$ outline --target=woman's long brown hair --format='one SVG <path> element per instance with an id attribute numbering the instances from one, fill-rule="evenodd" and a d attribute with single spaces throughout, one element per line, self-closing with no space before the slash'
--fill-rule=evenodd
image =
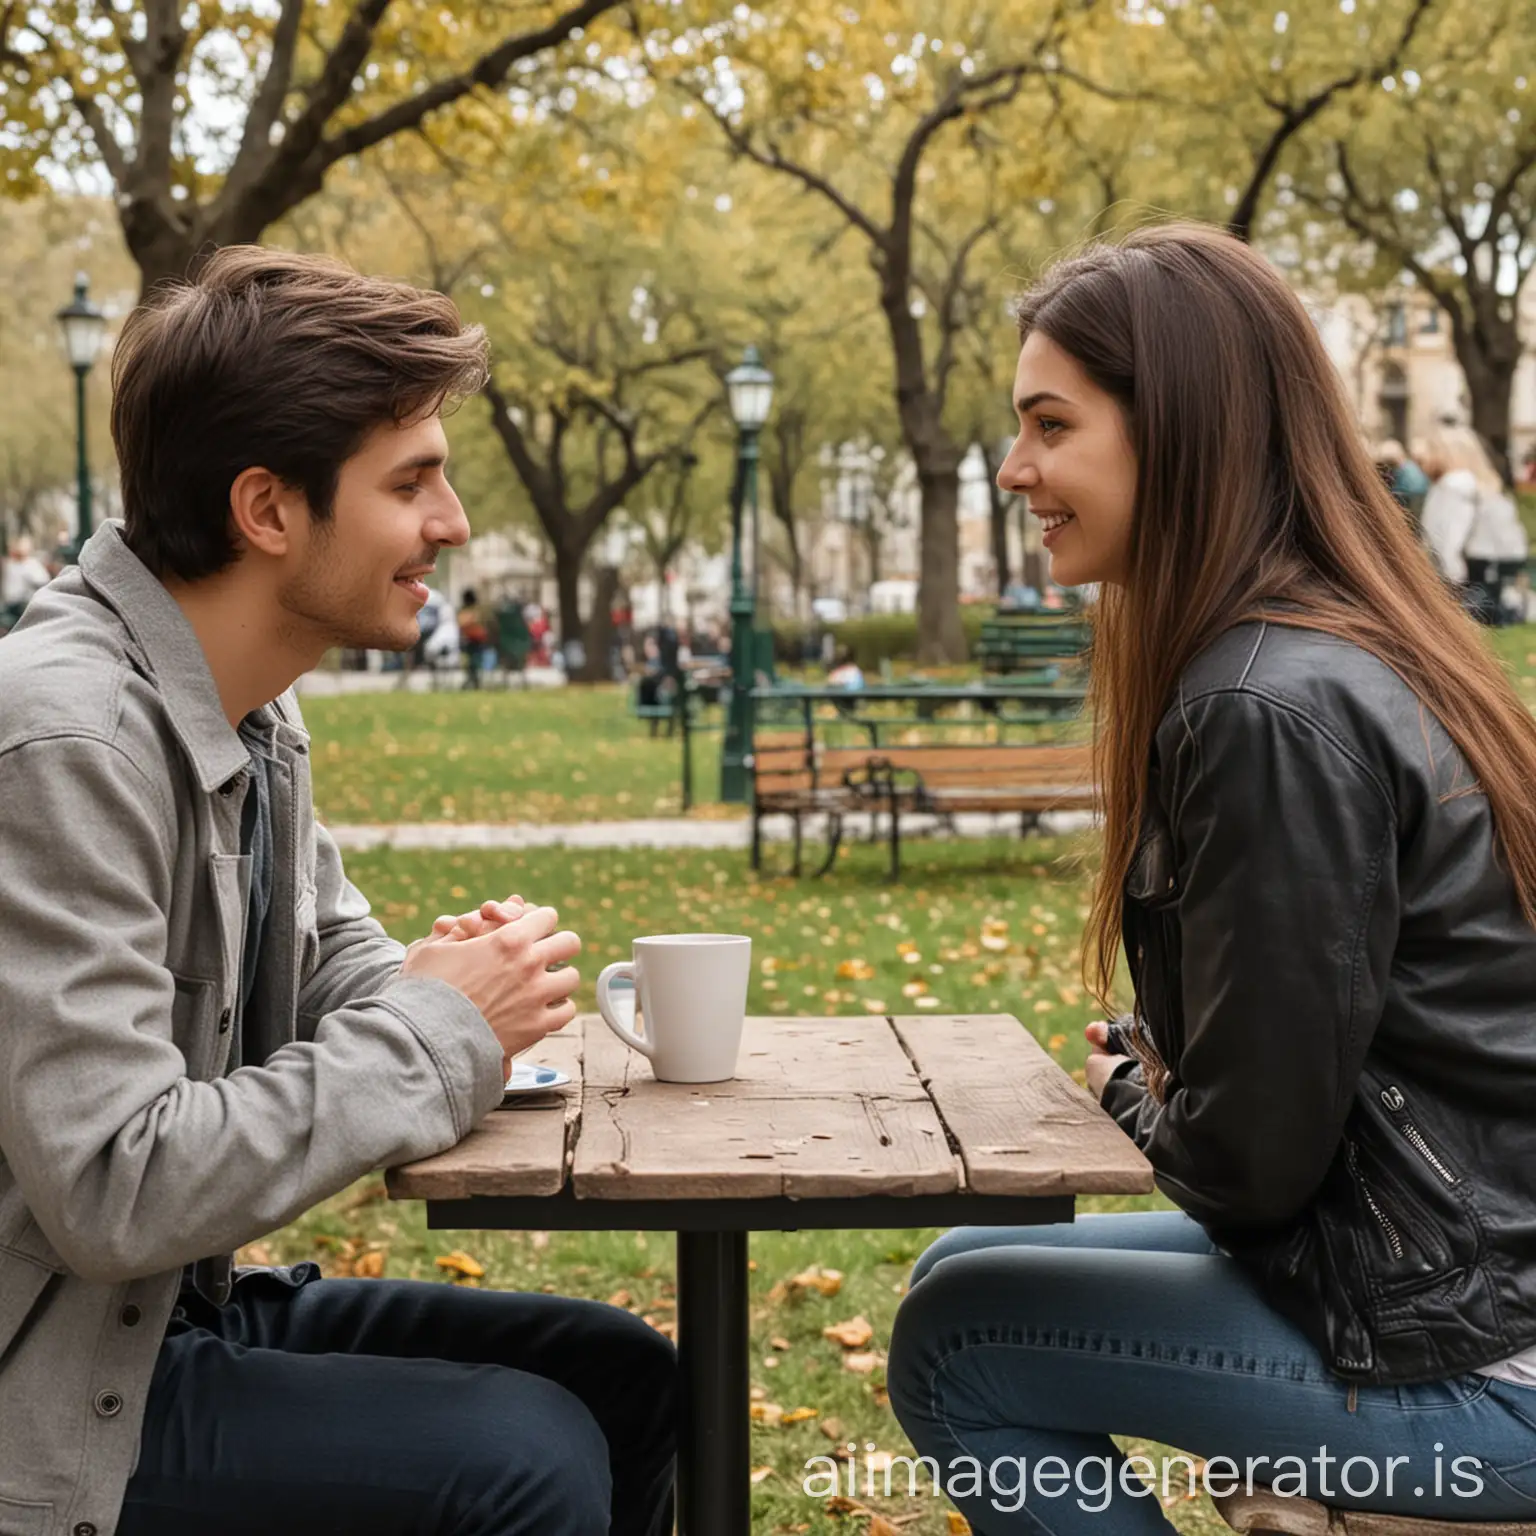
<path id="1" fill-rule="evenodd" d="M 1374 654 L 1401 677 L 1455 741 L 1490 805 L 1499 849 L 1512 875 L 1526 919 L 1536 922 L 1536 724 L 1454 595 L 1441 579 L 1367 457 L 1337 376 L 1303 305 L 1267 261 L 1250 247 L 1211 227 L 1182 223 L 1143 228 L 1117 243 L 1098 243 L 1054 266 L 1016 305 L 1021 339 L 1038 330 L 1070 355 L 1124 410 L 1139 469 L 1126 580 L 1101 589 L 1094 629 L 1089 699 L 1095 723 L 1094 766 L 1103 811 L 1103 854 L 1083 946 L 1084 982 L 1111 1012 L 1126 879 L 1141 822 L 1154 736 L 1184 668 L 1212 640 L 1233 624 L 1261 617 L 1331 633 Z"/>

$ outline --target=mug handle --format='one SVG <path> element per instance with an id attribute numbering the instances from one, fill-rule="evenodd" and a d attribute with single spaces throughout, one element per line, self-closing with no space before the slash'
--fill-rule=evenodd
<path id="1" fill-rule="evenodd" d="M 596 984 L 596 995 L 598 1010 L 605 1024 L 627 1045 L 649 1058 L 654 1058 L 654 1046 L 618 1020 L 613 1012 L 610 993 L 613 980 L 624 977 L 634 980 L 634 965 L 632 961 L 620 961 L 609 964 L 600 974 Z"/>

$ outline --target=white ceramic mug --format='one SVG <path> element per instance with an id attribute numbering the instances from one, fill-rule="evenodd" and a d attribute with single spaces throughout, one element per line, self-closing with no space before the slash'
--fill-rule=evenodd
<path id="1" fill-rule="evenodd" d="M 598 1009 L 605 1023 L 621 1040 L 650 1059 L 656 1079 L 669 1082 L 696 1083 L 725 1081 L 735 1076 L 750 976 L 751 939 L 744 936 L 709 934 L 676 934 L 637 938 L 633 943 L 633 960 L 611 963 L 600 973 L 596 988 Z M 612 983 L 623 976 L 634 980 L 645 1032 L 643 1037 L 618 1019 L 611 998 Z"/>

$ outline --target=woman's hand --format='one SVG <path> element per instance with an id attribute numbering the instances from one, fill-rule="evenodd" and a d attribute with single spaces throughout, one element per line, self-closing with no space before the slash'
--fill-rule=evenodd
<path id="1" fill-rule="evenodd" d="M 1090 1052 L 1085 1065 L 1087 1087 L 1096 1100 L 1101 1100 L 1105 1086 L 1116 1069 L 1123 1063 L 1135 1059 L 1122 1054 L 1111 1054 L 1108 1050 L 1108 1021 L 1099 1020 L 1089 1023 L 1085 1028 L 1085 1034 L 1090 1046 Z"/>

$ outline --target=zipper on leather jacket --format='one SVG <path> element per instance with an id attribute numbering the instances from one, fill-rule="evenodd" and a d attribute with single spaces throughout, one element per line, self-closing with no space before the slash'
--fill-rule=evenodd
<path id="1" fill-rule="evenodd" d="M 1347 1160 L 1351 1173 L 1354 1177 L 1369 1208 L 1386 1236 L 1394 1258 L 1400 1259 L 1404 1258 L 1404 1247 L 1398 1229 L 1386 1212 L 1377 1202 L 1369 1185 L 1358 1167 L 1357 1152 L 1354 1142 L 1347 1142 Z"/>
<path id="2" fill-rule="evenodd" d="M 1419 1155 L 1448 1186 L 1454 1187 L 1460 1182 L 1459 1177 L 1452 1172 L 1435 1152 L 1411 1120 L 1404 1096 L 1394 1084 L 1381 1091 L 1380 1098 L 1400 1132 Z"/>

